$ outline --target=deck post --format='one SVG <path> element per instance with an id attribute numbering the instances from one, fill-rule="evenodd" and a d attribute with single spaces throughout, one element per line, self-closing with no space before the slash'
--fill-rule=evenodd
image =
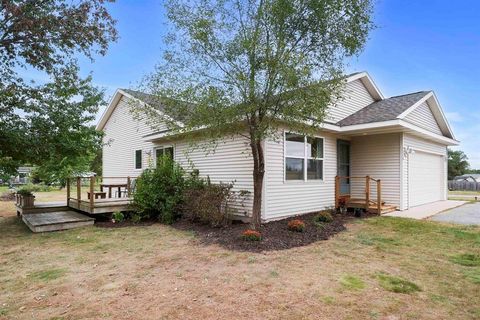
<path id="1" fill-rule="evenodd" d="M 93 213 L 94 206 L 94 202 L 95 196 L 94 191 L 95 179 L 97 179 L 93 176 L 91 176 L 90 179 L 90 213 Z"/>
<path id="2" fill-rule="evenodd" d="M 339 208 L 339 204 L 340 190 L 340 177 L 337 175 L 335 178 L 335 207 L 336 209 Z"/>
<path id="3" fill-rule="evenodd" d="M 131 179 L 129 175 L 127 178 L 127 197 L 129 198 L 131 194 Z"/>
<path id="4" fill-rule="evenodd" d="M 365 209 L 367 213 L 369 211 L 370 203 L 370 176 L 367 175 L 366 177 L 365 192 L 366 198 L 365 203 L 366 201 L 366 205 Z"/>
<path id="5" fill-rule="evenodd" d="M 377 211 L 378 215 L 381 215 L 382 204 L 381 193 L 381 179 L 377 180 Z"/>
<path id="6" fill-rule="evenodd" d="M 70 178 L 67 178 L 66 181 L 67 197 L 67 207 L 69 207 L 70 197 L 71 196 L 70 193 L 71 192 L 70 187 Z"/>
<path id="7" fill-rule="evenodd" d="M 79 177 L 77 177 L 77 199 L 78 207 L 80 206 L 81 194 L 81 178 Z"/>

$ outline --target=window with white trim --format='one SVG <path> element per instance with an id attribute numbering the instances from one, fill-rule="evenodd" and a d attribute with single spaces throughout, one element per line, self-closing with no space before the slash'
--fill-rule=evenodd
<path id="1" fill-rule="evenodd" d="M 142 151 L 140 148 L 139 150 L 135 150 L 135 169 L 142 169 Z"/>
<path id="2" fill-rule="evenodd" d="M 312 137 L 287 132 L 285 135 L 285 180 L 323 180 L 324 149 L 324 138 Z"/>
<path id="3" fill-rule="evenodd" d="M 159 147 L 155 149 L 155 155 L 156 163 L 158 162 L 158 158 L 159 159 L 163 156 L 168 155 L 172 160 L 174 157 L 174 155 L 173 146 L 170 146 L 166 147 Z"/>

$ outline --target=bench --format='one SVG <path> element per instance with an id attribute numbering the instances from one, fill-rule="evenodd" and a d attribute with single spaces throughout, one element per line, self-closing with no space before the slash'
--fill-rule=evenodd
<path id="1" fill-rule="evenodd" d="M 97 199 L 105 199 L 106 197 L 106 192 L 94 192 L 93 195 L 94 193 L 94 198 Z M 89 200 L 91 196 L 91 195 L 89 191 L 87 191 L 87 196 Z"/>

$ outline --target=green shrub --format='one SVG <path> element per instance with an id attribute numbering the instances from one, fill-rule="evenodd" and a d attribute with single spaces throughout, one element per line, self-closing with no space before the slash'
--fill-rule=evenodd
<path id="1" fill-rule="evenodd" d="M 329 211 L 322 211 L 318 213 L 313 217 L 313 222 L 318 226 L 323 226 L 324 223 L 329 223 L 333 221 L 334 220 L 333 217 Z"/>
<path id="2" fill-rule="evenodd" d="M 112 214 L 112 219 L 116 222 L 121 222 L 125 220 L 125 216 L 122 212 L 118 211 L 117 211 Z"/>
<path id="3" fill-rule="evenodd" d="M 140 219 L 157 218 L 162 222 L 170 224 L 174 222 L 178 216 L 178 208 L 182 201 L 184 196 L 185 180 L 184 176 L 185 174 L 184 170 L 168 156 L 164 156 L 158 160 L 156 169 L 148 169 L 143 172 L 141 176 L 137 179 L 135 192 L 133 196 L 133 208 Z"/>
<path id="4" fill-rule="evenodd" d="M 33 195 L 32 191 L 26 188 L 23 188 L 23 187 L 19 189 L 15 192 L 18 194 L 24 196 L 31 196 Z"/>
<path id="5" fill-rule="evenodd" d="M 51 186 L 43 184 L 34 184 L 31 183 L 24 185 L 17 190 L 17 193 L 22 194 L 26 192 L 34 193 L 35 192 L 49 192 L 54 190 L 55 188 Z"/>

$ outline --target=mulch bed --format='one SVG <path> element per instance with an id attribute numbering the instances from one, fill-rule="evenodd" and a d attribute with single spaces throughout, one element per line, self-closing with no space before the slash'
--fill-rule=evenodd
<path id="1" fill-rule="evenodd" d="M 307 245 L 320 240 L 326 240 L 338 233 L 346 230 L 345 223 L 355 218 L 350 215 L 333 215 L 334 221 L 330 223 L 326 224 L 324 228 L 320 228 L 313 223 L 314 213 L 299 216 L 271 222 L 262 225 L 260 230 L 262 237 L 262 241 L 246 241 L 241 238 L 242 232 L 249 228 L 248 224 L 237 222 L 225 227 L 217 228 L 196 224 L 185 220 L 181 220 L 172 225 L 174 227 L 181 230 L 194 231 L 198 237 L 196 241 L 202 244 L 217 244 L 230 250 L 256 252 L 282 250 Z M 287 228 L 288 221 L 298 219 L 303 220 L 306 226 L 304 232 L 299 232 L 289 231 Z M 361 217 L 368 217 L 364 215 Z"/>

